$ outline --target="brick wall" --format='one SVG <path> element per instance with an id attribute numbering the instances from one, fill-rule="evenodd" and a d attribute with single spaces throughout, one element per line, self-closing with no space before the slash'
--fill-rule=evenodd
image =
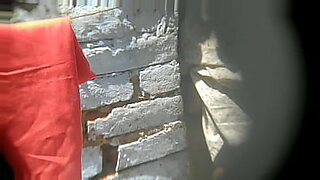
<path id="1" fill-rule="evenodd" d="M 72 23 L 83 50 L 91 65 L 92 69 L 99 77 L 82 85 L 80 89 L 83 112 L 84 141 L 83 160 L 83 178 L 99 179 L 115 173 L 117 175 L 112 179 L 127 179 L 131 178 L 146 179 L 183 179 L 187 173 L 188 169 L 187 153 L 183 150 L 187 148 L 182 112 L 182 99 L 180 95 L 180 69 L 177 60 L 177 17 L 174 12 L 175 1 L 161 1 L 157 0 L 139 1 L 123 1 L 122 7 L 114 9 L 77 7 L 64 9 L 64 13 L 72 17 Z M 172 172 L 173 167 L 181 170 Z"/>

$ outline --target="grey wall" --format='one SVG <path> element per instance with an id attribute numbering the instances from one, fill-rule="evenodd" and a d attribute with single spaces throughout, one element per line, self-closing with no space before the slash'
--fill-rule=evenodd
<path id="1" fill-rule="evenodd" d="M 156 0 L 143 1 L 137 4 L 133 7 L 129 4 L 123 4 L 123 8 L 109 9 L 86 7 L 69 8 L 66 12 L 72 18 L 72 25 L 85 55 L 88 59 L 92 69 L 99 77 L 80 86 L 80 90 L 83 113 L 84 136 L 85 136 L 83 156 L 83 178 L 98 179 L 117 172 L 115 179 L 131 179 L 154 179 L 158 178 L 171 179 L 185 179 L 188 175 L 188 153 L 185 151 L 187 147 L 183 117 L 183 104 L 180 91 L 180 65 L 177 61 L 178 17 L 174 15 L 174 1 L 167 2 Z M 182 171 L 176 172 L 172 171 L 169 167 L 175 167 L 181 162 Z M 163 160 L 166 164 L 150 172 L 149 166 L 161 166 Z M 153 6 L 158 2 L 160 6 Z"/>

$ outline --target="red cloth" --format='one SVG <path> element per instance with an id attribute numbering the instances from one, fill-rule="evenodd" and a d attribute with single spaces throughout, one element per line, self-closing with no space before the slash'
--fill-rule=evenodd
<path id="1" fill-rule="evenodd" d="M 82 141 L 81 118 L 79 91 L 78 85 L 90 79 L 95 78 L 95 74 L 90 71 L 89 65 L 80 48 L 71 26 L 69 17 L 23 23 L 11 24 L 0 24 L 0 151 L 8 160 L 14 171 L 16 180 L 81 180 L 81 159 Z"/>

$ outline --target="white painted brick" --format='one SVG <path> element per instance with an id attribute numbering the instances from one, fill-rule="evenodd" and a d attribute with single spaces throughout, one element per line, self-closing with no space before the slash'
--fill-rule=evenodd
<path id="1" fill-rule="evenodd" d="M 145 33 L 138 37 L 133 37 L 129 42 L 123 42 L 124 44 L 127 43 L 127 45 L 120 45 L 117 47 L 111 47 L 111 45 L 105 44 L 101 47 L 87 48 L 83 48 L 83 52 L 88 59 L 91 65 L 92 70 L 96 73 L 99 74 L 129 70 L 143 67 L 154 64 L 167 62 L 177 58 L 177 36 L 174 34 L 169 34 L 165 36 L 161 37 L 152 36 Z"/>
<path id="2" fill-rule="evenodd" d="M 128 73 L 123 73 L 116 75 L 112 76 L 112 75 L 101 77 L 87 82 L 80 87 L 80 92 L 82 108 L 85 109 L 90 109 L 105 105 L 109 105 L 113 103 L 117 103 L 117 102 L 130 100 L 133 94 L 133 85 L 130 81 L 130 77 Z"/>
<path id="3" fill-rule="evenodd" d="M 180 128 L 174 129 L 168 128 L 170 129 L 166 129 L 139 141 L 119 146 L 118 151 L 118 159 L 117 163 L 116 170 L 117 171 L 133 166 L 154 160 L 165 156 L 182 150 L 186 148 L 187 146 L 185 130 L 184 128 Z"/>
<path id="4" fill-rule="evenodd" d="M 73 28 L 79 41 L 83 43 L 83 52 L 90 62 L 92 70 L 97 74 L 101 74 L 129 70 L 155 64 L 167 62 L 177 58 L 177 33 L 178 29 L 175 23 L 176 21 L 173 17 L 165 18 L 160 17 L 154 20 L 151 27 L 145 27 L 137 30 L 134 18 L 130 18 L 130 21 L 124 17 L 122 10 L 118 9 L 113 10 L 74 18 L 72 21 Z M 100 41 L 102 40 L 108 40 L 109 42 L 97 47 L 85 47 L 95 41 Z M 79 10 L 76 8 L 71 16 L 78 16 L 90 12 L 90 10 Z M 160 35 L 154 32 L 160 25 L 162 30 Z M 165 22 L 169 20 L 169 24 Z"/>
<path id="5" fill-rule="evenodd" d="M 78 16 L 72 19 L 72 25 L 77 37 L 80 42 L 87 41 L 95 41 L 103 39 L 110 39 L 119 38 L 130 35 L 134 32 L 134 27 L 130 22 L 126 21 L 121 18 L 122 11 L 120 9 L 116 9 L 108 11 L 99 12 L 95 14 L 80 16 L 84 14 L 90 13 L 90 10 L 85 10 L 87 9 L 81 10 L 75 9 L 73 10 L 78 11 L 75 15 L 70 14 L 70 16 Z"/>
<path id="6" fill-rule="evenodd" d="M 148 162 L 134 167 L 128 168 L 124 170 L 119 172 L 117 177 L 116 177 L 111 180 L 120 180 L 137 179 L 148 178 L 152 180 L 179 180 L 188 179 L 189 175 L 189 171 L 190 165 L 188 153 L 185 151 L 181 151 L 167 156 L 154 161 Z M 143 176 L 140 175 L 142 174 Z"/>
<path id="7" fill-rule="evenodd" d="M 98 174 L 102 171 L 102 152 L 99 146 L 96 147 L 89 147 L 83 148 L 82 155 L 82 173 L 83 179 L 89 178 L 94 176 Z"/>
<path id="8" fill-rule="evenodd" d="M 148 129 L 148 128 L 160 126 L 166 123 L 178 120 L 182 113 L 182 100 L 181 96 L 174 96 L 176 97 L 159 98 L 154 100 L 139 102 L 140 103 L 130 104 L 126 107 L 121 107 L 113 109 L 111 113 L 105 118 L 98 118 L 95 122 L 95 133 L 99 135 L 103 135 L 107 138 L 132 132 L 142 129 Z"/>
<path id="9" fill-rule="evenodd" d="M 180 87 L 180 81 L 179 64 L 174 60 L 170 62 L 170 63 L 162 65 L 151 66 L 140 72 L 140 86 L 142 90 L 152 95 L 167 92 L 181 88 Z"/>

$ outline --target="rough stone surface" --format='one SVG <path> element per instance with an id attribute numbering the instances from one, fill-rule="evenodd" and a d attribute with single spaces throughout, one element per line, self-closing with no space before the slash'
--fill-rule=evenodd
<path id="1" fill-rule="evenodd" d="M 146 101 L 141 102 L 127 105 L 127 107 L 122 107 L 113 109 L 111 113 L 105 118 L 98 118 L 95 122 L 95 133 L 98 135 L 103 135 L 107 138 L 128 133 L 142 129 L 146 129 L 163 125 L 163 124 L 174 121 L 179 119 L 182 114 L 182 100 L 181 96 L 176 96 L 174 97 L 158 98 L 158 99 Z"/>
<path id="2" fill-rule="evenodd" d="M 107 76 L 100 77 L 90 81 L 80 86 L 80 92 L 82 108 L 85 109 L 92 109 L 101 106 L 105 105 L 109 105 L 113 103 L 117 103 L 117 102 L 130 100 L 134 92 L 132 83 L 130 83 L 130 75 L 127 73 L 120 74 L 115 74 Z"/>
<path id="3" fill-rule="evenodd" d="M 174 60 L 167 64 L 161 65 L 151 66 L 140 72 L 140 86 L 142 90 L 152 95 L 167 92 L 181 88 L 180 87 L 180 81 L 179 64 Z"/>
<path id="4" fill-rule="evenodd" d="M 90 63 L 92 69 L 95 73 L 100 74 L 123 71 L 147 66 L 159 63 L 167 62 L 177 58 L 177 33 L 178 29 L 176 23 L 176 19 L 172 17 L 159 17 L 158 22 L 154 21 L 152 26 L 148 27 L 145 29 L 137 29 L 136 24 L 131 22 L 132 19 L 128 20 L 120 9 L 104 10 L 98 10 L 88 13 L 89 10 L 78 10 L 74 8 L 70 16 L 72 16 L 72 25 L 79 41 L 82 42 L 83 51 Z"/>
<path id="5" fill-rule="evenodd" d="M 71 14 L 72 18 L 72 22 L 73 28 L 76 34 L 78 39 L 80 42 L 95 41 L 107 39 L 111 39 L 120 38 L 134 32 L 134 28 L 132 24 L 128 21 L 122 19 L 121 15 L 122 11 L 119 9 L 107 10 L 96 13 L 88 13 L 88 11 L 83 11 L 83 12 L 75 10 L 78 15 Z"/>
<path id="6" fill-rule="evenodd" d="M 116 170 L 117 171 L 146 162 L 161 158 L 172 153 L 180 151 L 186 148 L 187 146 L 185 130 L 184 128 L 179 128 L 175 129 L 169 128 L 152 135 L 147 137 L 147 138 L 139 140 L 139 141 L 119 146 L 118 151 L 119 152 L 118 156 L 118 160 Z"/>
<path id="7" fill-rule="evenodd" d="M 85 147 L 87 148 L 83 148 L 82 155 L 82 173 L 83 179 L 86 179 L 94 176 L 98 174 L 102 171 L 102 152 L 100 148 L 101 147 Z"/>
<path id="8" fill-rule="evenodd" d="M 137 5 L 137 1 L 131 0 L 133 1 L 123 1 L 123 6 L 120 8 L 123 8 L 124 12 L 124 14 L 130 18 L 130 21 L 133 21 L 136 26 L 138 30 L 145 28 L 146 29 L 152 27 L 154 24 L 156 22 L 162 17 L 166 15 L 165 8 L 165 1 L 163 0 L 141 0 L 139 5 Z"/>
<path id="9" fill-rule="evenodd" d="M 111 180 L 122 180 L 135 179 L 140 180 L 144 179 L 151 180 L 188 180 L 189 171 L 190 165 L 188 154 L 186 151 L 181 151 L 167 156 L 163 158 L 136 166 L 131 168 L 129 168 L 119 172 L 117 177 L 116 177 Z"/>
<path id="10" fill-rule="evenodd" d="M 129 70 L 159 63 L 167 62 L 177 58 L 177 36 L 174 34 L 170 34 L 163 36 L 158 37 L 149 33 L 145 33 L 140 36 L 132 36 L 130 40 L 126 39 L 122 39 L 106 41 L 100 41 L 95 45 L 91 45 L 94 43 L 89 43 L 83 44 L 83 51 L 85 55 L 88 59 L 91 65 L 92 70 L 98 74 Z"/>

